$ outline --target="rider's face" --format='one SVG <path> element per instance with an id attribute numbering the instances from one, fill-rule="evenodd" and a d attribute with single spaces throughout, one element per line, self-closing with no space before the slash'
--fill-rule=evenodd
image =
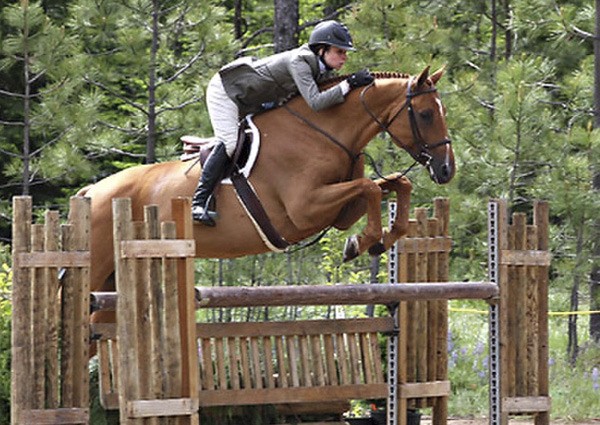
<path id="1" fill-rule="evenodd" d="M 347 59 L 347 51 L 343 49 L 333 46 L 332 46 L 323 53 L 323 59 L 328 66 L 336 70 L 341 69 L 345 63 Z"/>

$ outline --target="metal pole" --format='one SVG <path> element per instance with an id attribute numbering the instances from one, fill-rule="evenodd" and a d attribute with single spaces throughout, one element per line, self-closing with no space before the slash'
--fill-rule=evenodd
<path id="1" fill-rule="evenodd" d="M 397 381 L 398 375 L 399 336 L 398 338 L 399 328 L 399 311 L 398 304 L 395 304 L 390 313 L 394 320 L 394 331 L 392 335 L 388 336 L 387 345 L 388 386 L 387 417 L 387 425 L 397 425 L 398 409 L 398 385 Z M 398 245 L 396 242 L 389 251 L 388 256 L 388 276 L 390 284 L 398 284 Z M 397 211 L 397 204 L 394 202 L 389 202 L 389 226 L 391 226 L 396 217 Z"/>
<path id="2" fill-rule="evenodd" d="M 500 374 L 501 370 L 500 355 L 500 330 L 499 303 L 490 303 L 489 312 L 489 407 L 490 411 L 489 422 L 490 425 L 501 425 L 501 391 L 500 387 L 501 383 Z M 490 282 L 499 285 L 499 227 L 498 218 L 499 206 L 497 201 L 491 200 L 488 205 L 488 277 Z"/>

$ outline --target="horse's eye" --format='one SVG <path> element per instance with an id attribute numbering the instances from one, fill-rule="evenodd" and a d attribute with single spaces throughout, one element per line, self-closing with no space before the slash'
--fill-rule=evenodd
<path id="1" fill-rule="evenodd" d="M 420 116 L 423 121 L 427 123 L 431 123 L 433 119 L 433 112 L 429 109 L 419 113 Z"/>

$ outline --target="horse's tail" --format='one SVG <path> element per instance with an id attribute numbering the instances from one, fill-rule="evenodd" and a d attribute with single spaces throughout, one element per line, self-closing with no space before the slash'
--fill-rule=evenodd
<path id="1" fill-rule="evenodd" d="M 75 195 L 76 196 L 82 196 L 80 197 L 86 196 L 86 195 L 89 190 L 93 185 L 94 184 L 90 184 L 80 189 L 79 190 Z"/>

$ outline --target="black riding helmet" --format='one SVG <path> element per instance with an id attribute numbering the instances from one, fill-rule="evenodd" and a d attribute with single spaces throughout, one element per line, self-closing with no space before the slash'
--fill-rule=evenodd
<path id="1" fill-rule="evenodd" d="M 346 50 L 354 51 L 355 50 L 350 32 L 346 26 L 336 21 L 331 20 L 327 20 L 316 25 L 309 38 L 309 46 L 314 51 L 317 46 L 324 45 L 334 46 Z"/>

